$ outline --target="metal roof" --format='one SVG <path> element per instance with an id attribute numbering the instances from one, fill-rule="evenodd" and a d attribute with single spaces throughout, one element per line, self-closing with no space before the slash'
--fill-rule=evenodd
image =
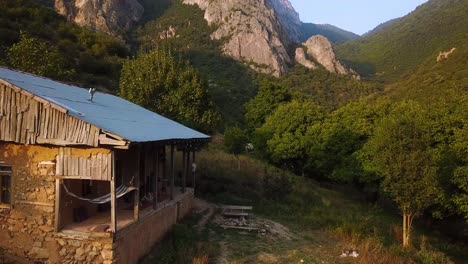
<path id="1" fill-rule="evenodd" d="M 0 67 L 0 78 L 7 82 L 27 91 L 52 103 L 67 109 L 67 114 L 77 118 L 95 126 L 105 131 L 122 137 L 132 142 L 146 142 L 171 140 L 208 139 L 209 136 L 189 128 L 178 123 L 130 102 L 116 96 L 100 92 L 96 92 L 92 101 L 89 100 L 90 96 L 88 89 L 77 87 L 34 75 L 11 70 L 6 68 Z"/>

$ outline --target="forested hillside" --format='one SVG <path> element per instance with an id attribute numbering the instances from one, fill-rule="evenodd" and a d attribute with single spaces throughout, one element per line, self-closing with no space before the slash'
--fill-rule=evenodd
<path id="1" fill-rule="evenodd" d="M 468 3 L 464 0 L 431 0 L 425 4 L 420 6 L 413 12 L 381 30 L 360 39 L 342 44 L 337 47 L 337 53 L 339 58 L 346 61 L 350 66 L 366 77 L 374 76 L 381 80 L 388 81 L 393 81 L 397 80 L 407 73 L 417 70 L 419 65 L 432 57 L 434 64 L 439 53 L 455 48 L 460 48 L 465 43 L 467 38 L 468 12 Z"/>
<path id="2" fill-rule="evenodd" d="M 56 70 L 60 69 L 63 73 L 58 73 L 50 70 L 33 72 L 39 74 L 57 78 L 66 81 L 74 82 L 86 87 L 99 87 L 110 90 L 117 89 L 122 59 L 130 54 L 127 48 L 121 43 L 108 36 L 90 31 L 68 22 L 51 8 L 45 6 L 50 6 L 50 1 L 14 0 L 0 0 L 0 62 L 5 65 L 17 69 L 32 72 L 27 64 L 34 61 L 40 65 L 49 65 Z M 20 44 L 21 38 L 23 33 L 23 40 Z"/>

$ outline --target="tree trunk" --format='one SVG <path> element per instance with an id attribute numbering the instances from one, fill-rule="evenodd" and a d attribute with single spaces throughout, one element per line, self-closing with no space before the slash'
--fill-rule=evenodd
<path id="1" fill-rule="evenodd" d="M 240 157 L 239 156 L 235 157 L 237 158 L 238 164 L 238 168 L 237 168 L 240 172 L 241 168 L 241 164 Z"/>
<path id="2" fill-rule="evenodd" d="M 412 220 L 412 214 L 407 213 L 403 213 L 403 247 L 408 247 L 409 245 L 410 240 L 410 236 Z"/>

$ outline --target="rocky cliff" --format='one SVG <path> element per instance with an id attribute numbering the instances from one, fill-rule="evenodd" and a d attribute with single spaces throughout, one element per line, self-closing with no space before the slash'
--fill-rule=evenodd
<path id="1" fill-rule="evenodd" d="M 143 13 L 143 7 L 139 4 L 137 0 L 55 0 L 55 8 L 59 14 L 64 15 L 70 21 L 72 21 L 80 25 L 91 27 L 92 29 L 100 31 L 119 38 L 130 29 L 131 26 L 140 19 Z"/>
<path id="2" fill-rule="evenodd" d="M 341 63 L 336 57 L 333 47 L 331 43 L 326 37 L 319 35 L 315 35 L 308 39 L 303 45 L 303 47 L 296 48 L 296 54 L 295 61 L 310 69 L 316 69 L 317 67 L 314 61 L 321 65 L 330 72 L 338 74 L 347 74 L 354 75 L 357 79 L 359 77 L 354 70 L 345 68 Z"/>
<path id="3" fill-rule="evenodd" d="M 287 52 L 286 46 L 298 42 L 300 34 L 300 22 L 299 17 L 288 0 L 183 0 L 187 4 L 197 4 L 201 9 L 205 11 L 205 18 L 210 25 L 215 24 L 218 28 L 212 35 L 213 39 L 222 39 L 226 41 L 223 47 L 225 54 L 229 55 L 238 60 L 246 62 L 253 68 L 260 72 L 272 74 L 276 76 L 280 76 L 288 71 L 288 66 L 292 62 Z"/>

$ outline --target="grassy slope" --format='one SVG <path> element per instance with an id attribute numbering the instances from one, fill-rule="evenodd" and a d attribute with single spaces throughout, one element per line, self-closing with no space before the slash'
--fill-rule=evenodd
<path id="1" fill-rule="evenodd" d="M 301 42 L 306 42 L 311 36 L 316 35 L 322 35 L 328 38 L 331 42 L 336 43 L 341 43 L 347 41 L 353 40 L 359 38 L 359 35 L 349 31 L 344 30 L 335 26 L 328 24 L 323 24 L 303 23 L 301 27 Z"/>
<path id="2" fill-rule="evenodd" d="M 209 257 L 210 264 L 221 254 L 234 263 L 271 263 L 267 259 L 276 259 L 277 263 L 298 263 L 301 259 L 308 263 L 448 263 L 440 250 L 449 255 L 458 263 L 462 263 L 466 259 L 467 245 L 447 243 L 444 238 L 432 235 L 421 227 L 417 227 L 413 235 L 413 247 L 407 251 L 401 248 L 399 238 L 401 234 L 400 217 L 391 210 L 384 211 L 378 206 L 368 204 L 358 192 L 349 187 L 344 186 L 324 187 L 315 182 L 286 173 L 249 157 L 241 156 L 241 170 L 237 171 L 237 160 L 232 156 L 227 154 L 215 144 L 197 156 L 200 176 L 197 185 L 197 193 L 211 202 L 222 204 L 238 204 L 253 205 L 256 216 L 264 217 L 279 222 L 290 229 L 292 240 L 270 236 L 262 236 L 257 234 L 222 229 L 210 223 L 202 233 L 197 233 L 191 226 L 195 220 L 189 220 L 188 224 L 179 226 L 171 240 L 163 243 L 164 253 L 159 256 L 152 255 L 143 263 L 185 263 L 193 258 Z M 262 179 L 266 173 L 272 177 L 285 174 L 291 182 L 291 192 L 287 192 L 284 183 L 278 187 L 277 196 L 266 195 L 265 184 Z M 338 257 L 343 249 L 357 248 L 361 255 L 358 259 L 342 259 Z M 174 261 L 183 257 L 183 261 Z M 188 255 L 187 248 L 192 249 Z M 181 234 L 180 228 L 185 229 Z M 179 244 L 184 241 L 184 245 Z"/>
<path id="3" fill-rule="evenodd" d="M 445 51 L 459 46 L 467 40 L 468 6 L 466 0 L 431 0 L 408 15 L 400 19 L 391 25 L 375 33 L 360 39 L 342 44 L 337 47 L 338 57 L 346 62 L 365 76 L 371 76 L 375 75 L 386 81 L 397 80 L 407 73 L 418 68 L 420 64 L 431 58 L 435 58 L 440 51 Z"/>

